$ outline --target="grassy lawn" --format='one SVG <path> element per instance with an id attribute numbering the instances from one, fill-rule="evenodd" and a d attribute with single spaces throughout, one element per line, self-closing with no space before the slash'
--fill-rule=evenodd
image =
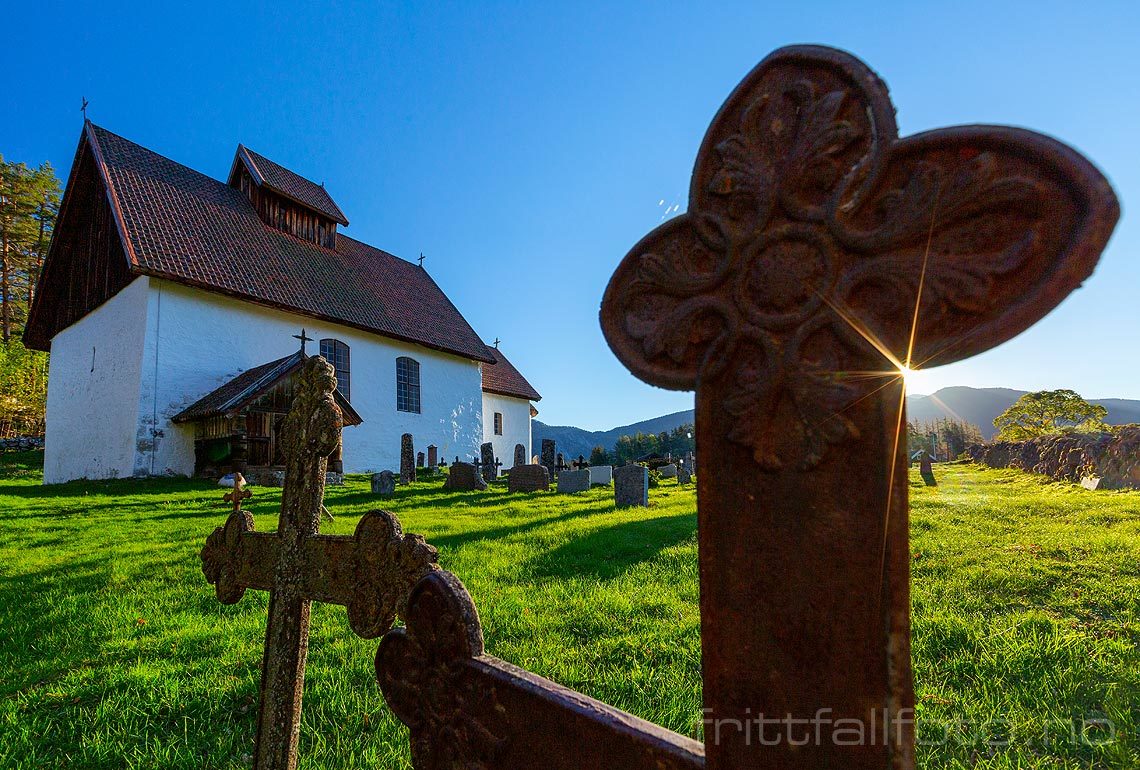
<path id="1" fill-rule="evenodd" d="M 181 480 L 86 482 L 42 488 L 34 454 L 12 454 L 0 459 L 0 768 L 120 767 L 240 768 L 249 766 L 267 596 L 251 591 L 237 606 L 221 606 L 202 576 L 197 555 L 205 536 L 225 518 L 221 489 L 206 482 Z M 1090 492 L 1012 472 L 955 465 L 936 467 L 941 486 L 929 490 L 912 478 L 914 653 L 920 720 L 920 765 L 934 768 L 1137 768 L 1140 760 L 1140 493 Z M 402 488 L 384 505 L 440 549 L 440 563 L 463 578 L 481 612 L 488 652 L 676 730 L 699 738 L 701 717 L 694 492 L 667 481 L 652 492 L 649 509 L 615 511 L 609 489 L 569 496 L 510 494 L 497 485 L 483 493 L 448 493 L 431 481 Z M 351 636 L 342 608 L 315 605 L 305 699 L 301 768 L 406 767 L 406 735 L 384 706 L 371 669 L 376 644 Z M 338 519 L 322 531 L 349 534 L 360 514 L 377 504 L 363 477 L 351 477 L 345 487 L 330 489 L 327 503 Z M 279 490 L 257 488 L 250 504 L 260 530 L 275 528 Z"/>

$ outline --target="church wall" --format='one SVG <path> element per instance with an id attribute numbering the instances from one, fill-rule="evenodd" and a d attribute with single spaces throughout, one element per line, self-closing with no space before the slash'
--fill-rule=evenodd
<path id="1" fill-rule="evenodd" d="M 530 413 L 531 405 L 528 400 L 484 392 L 482 398 L 483 410 L 484 442 L 492 442 L 496 456 L 503 464 L 503 468 L 508 468 L 513 465 L 515 445 L 521 443 L 526 447 L 526 458 L 532 457 L 531 444 L 531 420 Z M 503 413 L 503 435 L 494 435 L 494 412 Z"/>
<path id="2" fill-rule="evenodd" d="M 193 470 L 193 427 L 172 425 L 170 417 L 242 371 L 295 352 L 299 343 L 292 337 L 304 327 L 313 341 L 308 344 L 309 353 L 317 354 L 321 338 L 333 337 L 350 345 L 351 402 L 365 422 L 345 430 L 343 460 L 346 473 L 399 469 L 400 434 L 412 432 L 417 452 L 435 443 L 443 457 L 471 456 L 482 440 L 480 368 L 477 362 L 387 338 L 155 279 L 150 295 L 139 413 L 140 437 L 150 433 L 152 413 L 160 434 L 152 444 L 139 443 L 138 467 L 153 468 L 153 473 L 191 474 Z M 420 362 L 421 414 L 397 412 L 395 359 L 407 355 Z"/>
<path id="3" fill-rule="evenodd" d="M 150 279 L 139 277 L 94 310 L 52 337 L 46 417 L 44 483 L 50 484 L 81 478 L 99 479 L 131 476 L 135 470 L 137 409 Z"/>

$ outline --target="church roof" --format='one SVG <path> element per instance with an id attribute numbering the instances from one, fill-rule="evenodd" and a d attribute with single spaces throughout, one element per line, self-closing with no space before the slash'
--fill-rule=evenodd
<path id="1" fill-rule="evenodd" d="M 425 270 L 386 252 L 338 233 L 332 250 L 264 225 L 244 193 L 88 122 L 84 136 L 93 149 L 133 275 L 153 276 L 440 350 L 477 361 L 492 362 L 484 343 Z M 276 165 L 263 164 L 263 157 L 249 152 L 266 181 L 291 196 L 319 196 L 324 189 Z M 325 192 L 326 204 L 339 211 Z"/>
<path id="2" fill-rule="evenodd" d="M 191 422 L 213 417 L 233 414 L 266 393 L 296 370 L 306 359 L 299 351 L 291 355 L 247 370 L 207 394 L 172 418 L 175 423 Z M 334 391 L 334 398 L 341 411 L 345 425 L 359 425 L 363 420 L 339 391 Z"/>
<path id="3" fill-rule="evenodd" d="M 495 359 L 493 364 L 483 364 L 482 369 L 482 390 L 488 392 L 500 395 L 522 398 L 533 401 L 541 400 L 541 396 L 523 376 L 496 347 L 487 346 L 486 352 Z"/>
<path id="4" fill-rule="evenodd" d="M 244 146 L 239 144 L 235 161 L 240 160 L 249 170 L 256 182 L 298 202 L 316 210 L 342 225 L 349 225 L 348 220 L 323 186 L 308 180 Z"/>

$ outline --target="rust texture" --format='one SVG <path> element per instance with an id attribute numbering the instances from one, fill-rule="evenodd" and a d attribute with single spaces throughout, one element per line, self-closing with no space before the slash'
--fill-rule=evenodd
<path id="1" fill-rule="evenodd" d="M 201 554 L 203 571 L 222 603 L 236 603 L 248 588 L 271 591 L 264 657 L 254 765 L 258 770 L 292 770 L 296 763 L 311 600 L 346 605 L 351 629 L 364 638 L 375 638 L 389 630 L 403 609 L 412 585 L 436 568 L 437 551 L 415 535 L 404 535 L 394 514 L 373 510 L 362 517 L 352 536 L 322 536 L 317 533 L 322 510 L 327 456 L 338 443 L 342 419 L 333 399 L 334 369 L 320 356 L 306 359 L 294 402 L 283 428 L 287 463 L 278 530 L 275 534 L 255 532 L 252 515 L 240 508 L 242 496 L 233 494 L 234 512 L 209 536 Z"/>
<path id="2" fill-rule="evenodd" d="M 1102 175 L 1076 152 L 1047 137 L 1020 129 L 980 126 L 950 128 L 899 139 L 885 84 L 861 62 L 833 48 L 791 47 L 774 52 L 744 79 L 714 119 L 695 160 L 688 212 L 652 231 L 622 260 L 604 296 L 600 321 L 611 348 L 633 373 L 655 386 L 696 390 L 697 444 L 702 471 L 698 508 L 705 727 L 704 746 L 486 655 L 475 607 L 458 578 L 440 570 L 422 577 L 408 597 L 407 626 L 385 633 L 376 657 L 377 677 L 388 703 L 411 731 L 414 766 L 420 770 L 451 768 L 713 768 L 717 770 L 913 767 L 913 694 L 910 670 L 908 515 L 902 367 L 945 363 L 974 355 L 1014 336 L 1045 314 L 1090 275 L 1119 215 L 1115 196 Z"/>

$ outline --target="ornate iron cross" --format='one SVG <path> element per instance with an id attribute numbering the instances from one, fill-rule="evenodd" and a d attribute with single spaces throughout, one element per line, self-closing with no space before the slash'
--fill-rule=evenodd
<path id="1" fill-rule="evenodd" d="M 1099 172 L 1077 153 L 1049 137 L 1014 128 L 975 126 L 942 129 L 899 140 L 886 87 L 865 64 L 840 50 L 793 46 L 773 53 L 745 78 L 715 117 L 696 158 L 688 212 L 651 231 L 621 262 L 604 296 L 600 321 L 611 348 L 638 377 L 661 387 L 696 390 L 697 444 L 702 471 L 698 506 L 705 742 L 702 746 L 484 654 L 475 606 L 457 578 L 439 570 L 420 580 L 409 597 L 407 626 L 386 633 L 377 655 L 378 680 L 395 713 L 410 727 L 416 768 L 701 768 L 903 769 L 913 767 L 913 694 L 910 669 L 908 522 L 903 368 L 947 363 L 981 352 L 1014 336 L 1044 315 L 1090 275 L 1119 215 L 1114 193 Z"/>
<path id="2" fill-rule="evenodd" d="M 352 536 L 319 536 L 328 456 L 339 440 L 342 420 L 332 395 L 336 384 L 333 367 L 321 357 L 310 357 L 303 364 L 292 407 L 281 429 L 287 463 L 277 534 L 255 532 L 251 513 L 240 509 L 240 497 L 225 524 L 210 535 L 201 553 L 203 571 L 223 604 L 237 603 L 247 588 L 271 591 L 263 664 L 254 767 L 258 770 L 292 770 L 295 766 L 308 638 L 310 601 L 317 600 L 346 606 L 350 628 L 362 638 L 375 638 L 390 629 L 414 582 L 436 569 L 436 550 L 416 535 L 404 535 L 395 516 L 385 511 L 370 511 L 361 518 Z"/>

